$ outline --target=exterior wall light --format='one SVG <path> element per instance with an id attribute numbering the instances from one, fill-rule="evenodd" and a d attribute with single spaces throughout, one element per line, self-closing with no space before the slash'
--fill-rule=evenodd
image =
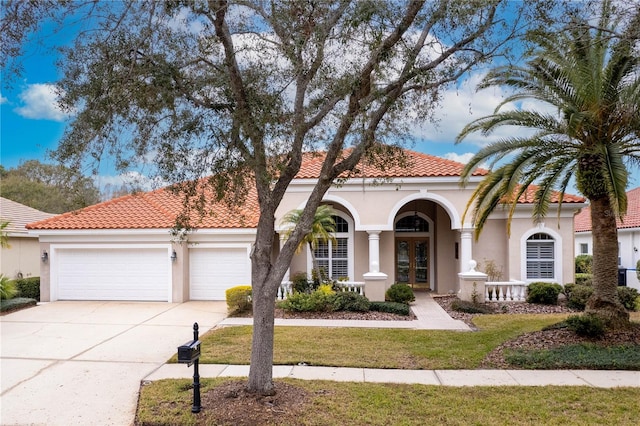
<path id="1" fill-rule="evenodd" d="M 171 255 L 170 257 L 171 261 L 175 262 L 177 259 L 177 254 L 175 250 L 173 250 Z"/>
<path id="2" fill-rule="evenodd" d="M 48 254 L 46 250 L 45 249 L 42 253 L 41 258 L 42 262 L 46 263 L 48 260 Z"/>

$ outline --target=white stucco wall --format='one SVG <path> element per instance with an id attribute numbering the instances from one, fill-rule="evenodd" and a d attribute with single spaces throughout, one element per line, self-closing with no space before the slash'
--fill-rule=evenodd
<path id="1" fill-rule="evenodd" d="M 640 282 L 637 277 L 636 270 L 636 265 L 640 257 L 640 229 L 636 228 L 630 228 L 628 229 L 622 228 L 618 230 L 618 240 L 620 249 L 619 256 L 619 268 L 626 269 L 626 274 L 627 286 L 633 288 L 640 290 Z M 593 255 L 593 249 L 592 234 L 589 230 L 588 232 L 579 232 L 575 234 L 574 243 L 575 251 L 576 255 L 581 254 L 581 244 L 587 244 L 588 248 L 587 254 Z"/>
<path id="2" fill-rule="evenodd" d="M 0 259 L 0 273 L 10 278 L 17 278 L 20 273 L 23 277 L 40 276 L 40 258 L 39 243 L 37 237 L 17 236 L 10 236 L 9 239 L 10 248 L 1 248 Z"/>

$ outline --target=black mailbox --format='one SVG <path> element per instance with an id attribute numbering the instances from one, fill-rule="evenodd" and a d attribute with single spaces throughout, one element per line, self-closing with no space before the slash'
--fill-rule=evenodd
<path id="1" fill-rule="evenodd" d="M 195 361 L 200 357 L 200 340 L 191 340 L 183 345 L 178 347 L 178 362 L 191 364 Z"/>

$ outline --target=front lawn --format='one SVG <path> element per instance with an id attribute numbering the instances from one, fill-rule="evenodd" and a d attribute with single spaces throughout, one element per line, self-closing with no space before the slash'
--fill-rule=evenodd
<path id="1" fill-rule="evenodd" d="M 325 426 L 362 425 L 484 425 L 636 425 L 640 416 L 640 388 L 620 388 L 606 389 L 582 387 L 448 387 L 417 385 L 359 383 L 319 381 L 282 380 L 276 383 L 278 391 L 274 397 L 249 396 L 227 389 L 240 389 L 241 383 L 233 387 L 228 384 L 229 379 L 204 379 L 202 383 L 202 412 L 191 414 L 192 393 L 189 380 L 164 380 L 142 386 L 135 425 L 321 425 Z"/>
<path id="2" fill-rule="evenodd" d="M 302 362 L 312 365 L 346 367 L 416 369 L 476 369 L 486 355 L 502 343 L 523 333 L 536 331 L 565 319 L 567 315 L 546 315 L 489 315 L 478 317 L 476 323 L 480 330 L 476 332 L 429 330 L 341 328 L 299 327 L 275 327 L 274 365 L 294 365 Z M 228 364 L 250 364 L 251 326 L 217 328 L 201 337 L 201 363 Z M 175 356 L 170 362 L 176 362 Z"/>

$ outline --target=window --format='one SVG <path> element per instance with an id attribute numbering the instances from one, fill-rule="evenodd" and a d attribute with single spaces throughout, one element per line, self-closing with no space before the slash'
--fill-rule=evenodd
<path id="1" fill-rule="evenodd" d="M 349 226 L 346 220 L 339 216 L 334 216 L 336 233 L 335 235 L 336 241 L 318 242 L 314 254 L 320 268 L 332 279 L 336 280 L 340 278 L 349 277 Z"/>
<path id="2" fill-rule="evenodd" d="M 552 236 L 545 233 L 536 233 L 529 237 L 526 244 L 526 275 L 527 279 L 554 279 L 555 255 L 555 242 Z"/>
<path id="3" fill-rule="evenodd" d="M 580 253 L 583 254 L 588 254 L 588 244 L 586 243 L 581 243 L 580 246 Z"/>
<path id="4" fill-rule="evenodd" d="M 429 232 L 429 222 L 417 215 L 413 215 L 411 216 L 406 216 L 402 218 L 396 222 L 395 231 L 398 232 Z"/>

